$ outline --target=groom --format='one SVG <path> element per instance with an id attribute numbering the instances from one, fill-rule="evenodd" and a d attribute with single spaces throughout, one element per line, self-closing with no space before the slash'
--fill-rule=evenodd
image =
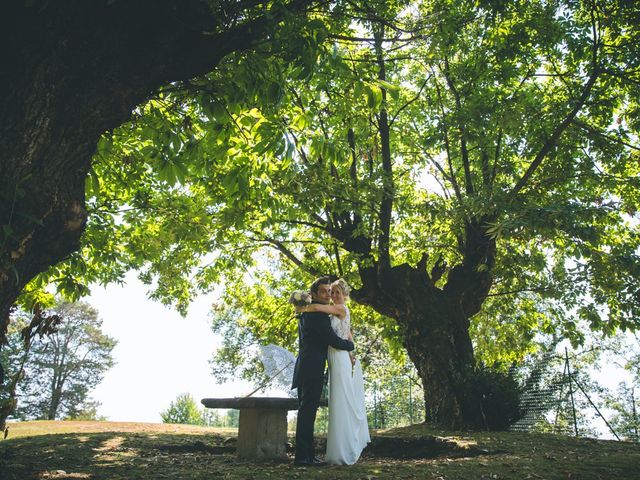
<path id="1" fill-rule="evenodd" d="M 294 465 L 299 466 L 319 466 L 325 464 L 315 458 L 313 440 L 315 419 L 321 396 L 327 355 L 327 349 L 329 345 L 337 349 L 350 351 L 354 349 L 354 345 L 351 341 L 340 338 L 331 327 L 329 315 L 318 312 L 304 312 L 298 318 L 299 353 L 295 366 L 292 388 L 297 388 L 299 404 L 296 433 L 296 447 Z M 330 287 L 331 283 L 329 277 L 320 277 L 311 284 L 311 294 L 313 303 L 329 304 L 331 299 Z"/>

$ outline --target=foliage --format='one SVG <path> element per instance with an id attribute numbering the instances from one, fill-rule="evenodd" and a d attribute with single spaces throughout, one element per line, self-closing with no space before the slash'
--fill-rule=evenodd
<path id="1" fill-rule="evenodd" d="M 593 333 L 586 336 L 584 346 L 577 350 L 569 351 L 567 341 L 560 343 L 558 336 L 541 339 L 539 352 L 527 355 L 525 362 L 512 369 L 519 383 L 522 393 L 521 408 L 524 416 L 510 429 L 514 431 L 546 432 L 595 437 L 634 439 L 633 433 L 637 420 L 634 415 L 634 407 L 630 394 L 634 387 L 634 380 L 626 380 L 619 385 L 617 392 L 611 391 L 607 385 L 609 378 L 620 377 L 624 364 L 630 365 L 637 354 L 637 345 L 630 341 L 633 336 L 611 338 L 599 333 Z"/>
<path id="2" fill-rule="evenodd" d="M 49 281 L 69 300 L 88 293 L 86 281 L 113 277 L 106 269 L 69 256 L 79 249 L 86 219 L 84 181 L 91 167 L 91 159 L 100 135 L 127 120 L 135 108 L 172 80 L 188 78 L 215 68 L 222 57 L 232 51 L 254 48 L 258 45 L 279 45 L 276 41 L 283 32 L 294 33 L 303 28 L 312 0 L 236 1 L 166 0 L 162 1 L 118 2 L 110 0 L 86 3 L 80 8 L 70 5 L 63 8 L 44 2 L 15 2 L 3 12 L 8 25 L 3 31 L 15 54 L 11 61 L 21 66 L 7 69 L 3 101 L 3 157 L 0 193 L 0 279 L 1 307 L 0 338 L 3 342 L 10 310 L 28 281 L 48 267 L 69 259 L 34 282 Z M 59 126 L 44 138 L 34 118 L 40 116 Z M 65 54 L 60 56 L 52 46 L 63 44 L 70 30 L 76 31 L 77 41 L 63 47 Z M 30 287 L 19 300 L 28 309 L 33 299 L 28 294 L 38 290 Z M 64 105 L 74 105 L 74 115 L 65 114 Z M 91 65 L 92 79 L 87 79 L 87 65 Z M 41 70 L 42 62 L 50 64 L 52 68 Z M 105 42 L 104 38 L 120 38 L 115 42 Z M 86 29 L 87 24 L 97 28 Z"/>
<path id="3" fill-rule="evenodd" d="M 190 393 L 184 393 L 178 395 L 174 401 L 172 401 L 166 411 L 160 413 L 163 423 L 189 424 L 194 425 L 203 425 L 204 423 L 203 413 Z"/>
<path id="4" fill-rule="evenodd" d="M 499 431 L 506 431 L 514 423 L 521 418 L 523 413 L 520 408 L 522 391 L 512 371 L 506 372 L 497 365 L 491 366 L 479 364 L 470 376 L 469 380 L 472 384 L 472 389 L 479 393 L 475 398 L 481 398 L 483 419 L 486 430 Z"/>
<path id="5" fill-rule="evenodd" d="M 85 402 L 82 409 L 80 411 L 74 412 L 72 417 L 65 418 L 65 420 L 86 421 L 108 421 L 107 417 L 98 413 L 98 409 L 101 403 L 93 401 L 95 402 Z"/>
<path id="6" fill-rule="evenodd" d="M 17 392 L 18 384 L 24 375 L 24 370 L 25 364 L 28 358 L 31 346 L 30 335 L 24 337 L 19 333 L 27 327 L 27 320 L 25 315 L 18 312 L 14 321 L 9 327 L 7 337 L 7 341 L 0 353 L 0 359 L 3 377 L 0 387 L 0 431 L 4 431 L 6 423 L 6 419 L 13 413 L 17 404 Z"/>
<path id="7" fill-rule="evenodd" d="M 21 310 L 14 311 L 14 322 L 9 326 L 5 343 L 0 351 L 0 370 L 2 374 L 0 384 L 0 431 L 4 431 L 7 418 L 13 414 L 18 403 L 19 390 L 22 385 L 30 357 L 31 348 L 38 337 L 41 342 L 44 337 L 55 333 L 61 319 L 59 315 L 45 311 L 41 304 L 37 304 L 31 317 Z"/>
<path id="8" fill-rule="evenodd" d="M 238 428 L 239 426 L 239 411 L 235 409 L 228 409 L 222 421 L 222 425 L 216 425 L 219 426 Z"/>
<path id="9" fill-rule="evenodd" d="M 215 194 L 225 194 L 237 173 L 254 174 L 241 165 L 243 157 L 223 166 L 228 151 L 236 140 L 230 124 L 239 120 L 234 116 L 242 114 L 242 123 L 248 123 L 258 112 L 254 109 L 245 114 L 243 108 L 249 103 L 272 105 L 277 104 L 278 78 L 283 75 L 281 62 L 268 60 L 277 56 L 285 59 L 289 68 L 309 76 L 317 58 L 317 44 L 324 39 L 318 21 L 285 10 L 286 21 L 252 54 L 229 55 L 219 66 L 219 70 L 201 77 L 167 86 L 134 112 L 132 121 L 104 135 L 99 141 L 91 172 L 86 181 L 89 221 L 83 240 L 83 249 L 35 278 L 23 293 L 20 302 L 31 306 L 34 295 L 43 295 L 43 287 L 53 284 L 66 297 L 73 298 L 87 294 L 89 283 L 121 282 L 125 272 L 134 269 L 142 270 L 141 278 L 149 283 L 156 279 L 153 298 L 176 305 L 183 314 L 195 290 L 206 290 L 220 280 L 215 268 L 230 260 L 225 253 L 213 252 L 218 241 L 231 246 L 231 230 L 224 231 L 224 223 L 211 217 L 220 207 L 206 195 L 206 188 L 213 188 Z M 243 188 L 248 186 L 248 178 L 238 180 Z"/>
<path id="10" fill-rule="evenodd" d="M 59 317 L 60 321 L 55 330 L 42 337 L 32 341 L 31 349 L 24 370 L 24 377 L 18 384 L 19 403 L 14 416 L 23 419 L 41 419 L 74 418 L 86 416 L 96 409 L 96 404 L 88 399 L 89 393 L 102 379 L 105 372 L 114 364 L 112 352 L 118 342 L 101 332 L 102 321 L 98 317 L 98 312 L 87 304 L 59 301 L 49 312 Z M 14 331 L 10 345 L 19 346 L 18 333 Z"/>
<path id="11" fill-rule="evenodd" d="M 81 264 L 89 278 L 111 280 L 133 267 L 144 269 L 143 279 L 157 282 L 153 295 L 184 310 L 192 294 L 221 282 L 244 278 L 241 272 L 256 263 L 255 252 L 269 246 L 307 271 L 332 271 L 357 284 L 357 258 L 318 216 L 328 204 L 337 215 L 359 216 L 358 234 L 375 240 L 379 232 L 375 213 L 383 196 L 384 177 L 375 127 L 382 106 L 392 120 L 394 219 L 391 252 L 394 263 L 416 263 L 428 244 L 428 270 L 443 261 L 452 266 L 461 257 L 456 248 L 466 221 L 493 216 L 491 231 L 497 241 L 498 257 L 494 269 L 495 287 L 474 325 L 478 344 L 498 361 L 516 347 L 520 358 L 527 350 L 531 332 L 556 330 L 580 343 L 576 320 L 585 317 L 592 328 L 612 333 L 618 328 L 634 328 L 637 230 L 629 220 L 637 205 L 637 163 L 633 154 L 634 59 L 626 41 L 634 34 L 624 5 L 602 2 L 591 13 L 574 4 L 518 3 L 500 11 L 487 2 L 474 9 L 445 2 L 420 2 L 411 9 L 372 7 L 399 27 L 387 35 L 386 80 L 379 80 L 372 44 L 351 39 L 349 16 L 358 14 L 342 6 L 333 17 L 314 18 L 301 33 L 302 43 L 266 64 L 262 52 L 231 56 L 216 73 L 169 89 L 138 110 L 135 120 L 102 139 L 88 186 L 92 214 L 82 256 L 62 268 L 69 279 Z M 592 74 L 588 104 L 578 112 L 530 180 L 521 188 L 519 183 L 538 160 L 535 155 L 558 127 L 557 118 L 567 118 L 578 94 L 586 89 Z M 357 28 L 373 35 L 379 26 L 373 11 Z M 485 343 L 487 329 L 517 342 L 501 341 L 499 349 Z M 397 39 L 403 28 L 410 32 L 408 41 Z M 543 312 L 535 307 L 543 299 L 548 307 Z M 352 182 L 353 167 L 358 175 L 357 188 Z M 591 65 L 596 47 L 598 66 Z"/>
<path id="12" fill-rule="evenodd" d="M 605 358 L 606 362 L 624 370 L 627 374 L 628 378 L 618 384 L 614 391 L 605 391 L 602 396 L 602 406 L 611 413 L 609 421 L 612 427 L 621 438 L 632 441 L 640 441 L 638 433 L 640 429 L 640 421 L 638 417 L 640 408 L 640 340 L 636 332 L 609 342 Z"/>
<path id="13" fill-rule="evenodd" d="M 638 398 L 638 393 L 635 386 L 630 386 L 622 381 L 614 393 L 606 396 L 605 402 L 606 406 L 614 412 L 610 422 L 614 430 L 621 438 L 629 441 L 640 442 L 640 420 L 638 416 L 638 411 L 640 408 L 640 401 Z"/>
<path id="14" fill-rule="evenodd" d="M 416 423 L 424 422 L 424 393 L 415 369 L 412 364 L 405 359 L 405 363 L 390 362 L 389 357 L 379 356 L 374 359 L 369 359 L 370 363 L 366 369 L 365 383 L 367 415 L 370 428 L 380 429 L 410 425 Z"/>
<path id="15" fill-rule="evenodd" d="M 160 413 L 163 423 L 183 424 L 207 426 L 238 428 L 239 423 L 239 411 L 230 409 L 225 412 L 215 409 L 209 409 L 200 407 L 190 393 L 182 393 L 177 396 L 175 400 L 171 402 L 167 410 Z"/>

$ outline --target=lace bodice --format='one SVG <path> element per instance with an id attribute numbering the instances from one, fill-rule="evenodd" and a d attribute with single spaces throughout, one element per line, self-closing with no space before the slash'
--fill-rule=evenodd
<path id="1" fill-rule="evenodd" d="M 345 305 L 346 314 L 344 319 L 342 321 L 339 317 L 332 315 L 330 316 L 331 326 L 338 336 L 346 340 L 350 331 L 350 313 L 348 307 Z"/>

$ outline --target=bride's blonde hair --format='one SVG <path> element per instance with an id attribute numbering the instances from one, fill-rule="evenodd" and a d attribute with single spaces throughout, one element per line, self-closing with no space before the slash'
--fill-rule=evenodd
<path id="1" fill-rule="evenodd" d="M 337 286 L 342 292 L 345 297 L 349 297 L 349 296 L 351 289 L 345 280 L 341 278 L 338 279 L 332 283 L 332 287 Z"/>

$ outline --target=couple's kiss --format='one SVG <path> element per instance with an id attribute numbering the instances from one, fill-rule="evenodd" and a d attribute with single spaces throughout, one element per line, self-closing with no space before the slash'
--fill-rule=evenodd
<path id="1" fill-rule="evenodd" d="M 321 396 L 326 361 L 329 365 L 329 420 L 327 439 L 326 462 L 332 464 L 354 464 L 358 459 L 363 449 L 370 440 L 364 401 L 364 383 L 360 364 L 351 353 L 354 348 L 351 331 L 349 310 L 345 303 L 349 295 L 349 287 L 345 281 L 340 279 L 332 283 L 328 277 L 321 277 L 310 286 L 312 303 L 307 306 L 295 308 L 298 313 L 299 353 L 295 367 L 292 387 L 297 389 L 299 404 L 296 433 L 296 447 L 294 464 L 300 466 L 316 466 L 325 464 L 315 457 L 313 437 L 315 419 Z"/>

